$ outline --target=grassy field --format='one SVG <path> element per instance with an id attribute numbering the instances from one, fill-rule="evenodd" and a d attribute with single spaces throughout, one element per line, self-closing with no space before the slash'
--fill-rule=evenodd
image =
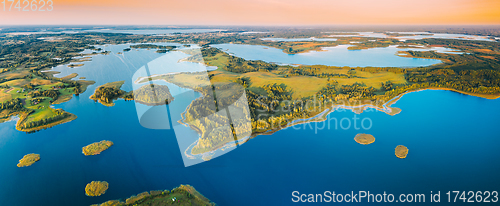
<path id="1" fill-rule="evenodd" d="M 17 78 L 21 78 L 25 76 L 30 74 L 31 73 L 27 70 L 17 71 L 18 70 L 14 70 L 12 71 L 11 71 L 0 74 L 0 78 L 11 79 Z"/>
<path id="2" fill-rule="evenodd" d="M 395 84 L 407 84 L 403 74 L 398 74 L 391 72 L 384 71 L 373 73 L 357 70 L 355 72 L 355 77 L 349 78 L 326 78 L 320 78 L 313 76 L 304 76 L 306 75 L 286 77 L 279 73 L 290 68 L 286 67 L 280 67 L 276 70 L 271 72 L 259 72 L 237 73 L 230 72 L 223 69 L 227 64 L 227 53 L 221 52 L 212 57 L 204 57 L 205 64 L 209 66 L 217 66 L 218 70 L 209 72 L 211 76 L 211 82 L 235 82 L 237 78 L 244 77 L 249 78 L 251 83 L 249 89 L 255 92 L 260 93 L 257 89 L 251 87 L 261 87 L 270 83 L 285 84 L 293 90 L 293 98 L 296 99 L 314 95 L 329 83 L 338 82 L 338 86 L 345 85 L 350 85 L 358 83 L 368 87 L 373 87 L 380 90 L 382 82 L 390 81 Z M 200 78 L 206 77 L 206 74 L 194 73 L 196 74 L 183 73 L 185 74 L 177 74 L 173 76 L 169 75 L 170 80 L 178 84 L 186 87 L 193 88 L 202 84 Z M 326 67 L 320 67 L 318 73 L 347 75 L 351 68 Z M 330 42 L 304 42 L 296 45 L 309 46 L 307 47 L 319 45 L 327 44 Z M 161 78 L 153 78 L 155 79 L 162 79 Z"/>
<path id="3" fill-rule="evenodd" d="M 23 88 L 17 87 L 12 87 L 8 89 L 0 89 L 0 102 L 4 102 L 11 99 L 15 98 L 19 98 L 24 99 L 25 104 L 24 107 L 31 110 L 35 111 L 29 115 L 25 121 L 27 123 L 32 121 L 36 121 L 50 117 L 56 115 L 55 109 L 50 108 L 52 98 L 46 97 L 39 97 L 33 98 L 27 95 L 29 91 L 22 92 Z M 61 103 L 66 101 L 72 98 L 73 94 L 73 90 L 65 88 L 67 89 L 60 89 L 59 92 L 61 92 L 58 99 L 53 103 Z M 39 99 L 43 101 L 35 105 L 30 101 L 33 99 Z M 47 87 L 46 89 L 52 88 L 53 85 L 58 85 L 63 83 L 59 83 L 53 84 L 51 86 L 45 85 L 39 87 L 42 88 Z"/>
<path id="4" fill-rule="evenodd" d="M 252 73 L 244 73 L 246 74 L 241 76 L 246 77 L 250 77 L 251 87 L 261 87 L 268 84 L 273 83 L 280 84 L 284 84 L 293 91 L 292 97 L 295 99 L 299 99 L 299 98 L 311 96 L 315 94 L 327 84 L 327 79 L 323 78 L 312 77 L 306 76 L 296 76 L 285 78 L 281 75 L 277 75 L 272 73 L 250 72 Z"/>
<path id="5" fill-rule="evenodd" d="M 15 86 L 20 87 L 27 84 L 31 82 L 31 80 L 27 79 L 16 79 L 14 80 L 8 81 L 0 84 L 0 85 L 4 86 L 6 85 L 11 86 Z"/>
<path id="6" fill-rule="evenodd" d="M 220 53 L 215 56 L 216 57 L 204 58 L 205 63 L 209 66 L 216 66 L 220 69 L 222 69 L 226 64 L 228 60 L 227 57 L 228 54 L 224 53 Z"/>
<path id="7" fill-rule="evenodd" d="M 64 88 L 66 89 L 60 89 L 59 92 L 61 93 L 57 99 L 51 104 L 57 104 L 62 103 L 68 101 L 72 98 L 74 93 L 73 89 L 69 88 Z"/>
<path id="8" fill-rule="evenodd" d="M 0 102 L 4 102 L 14 98 L 12 94 L 10 92 L 16 88 L 12 88 L 6 89 L 2 88 L 1 90 L 0 88 Z M 17 92 L 16 94 L 18 94 Z"/>
<path id="9" fill-rule="evenodd" d="M 26 120 L 24 121 L 27 123 L 33 121 L 37 121 L 43 119 L 53 116 L 57 115 L 56 114 L 54 109 L 50 108 L 50 102 L 51 98 L 43 98 L 42 102 L 36 105 L 32 105 L 31 103 L 26 103 L 25 107 L 34 110 L 34 112 L 28 116 Z"/>

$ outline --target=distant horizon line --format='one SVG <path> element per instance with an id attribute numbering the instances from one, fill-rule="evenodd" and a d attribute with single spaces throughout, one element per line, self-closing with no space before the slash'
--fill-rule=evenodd
<path id="1" fill-rule="evenodd" d="M 241 24 L 4 24 L 0 24 L 0 27 L 25 26 L 44 26 L 48 27 L 61 26 L 119 26 L 123 27 L 128 26 L 158 27 L 189 27 L 187 26 L 196 27 L 216 27 L 220 26 L 225 27 L 321 27 L 344 26 L 405 26 L 409 27 L 420 26 L 436 27 L 441 26 L 460 27 L 467 26 L 499 26 L 500 28 L 500 23 L 496 24 L 302 24 L 292 25 L 294 24 L 287 25 L 279 24 L 275 25 Z"/>

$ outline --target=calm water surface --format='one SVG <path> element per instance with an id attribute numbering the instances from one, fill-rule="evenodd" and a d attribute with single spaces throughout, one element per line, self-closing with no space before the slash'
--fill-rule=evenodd
<path id="1" fill-rule="evenodd" d="M 335 41 L 338 39 L 330 38 L 318 38 L 312 37 L 310 38 L 262 38 L 262 40 L 275 41 L 287 41 L 291 42 L 296 41 Z"/>
<path id="2" fill-rule="evenodd" d="M 417 50 L 430 50 L 421 48 L 415 49 L 402 49 L 395 46 L 391 46 L 383 48 L 375 48 L 359 50 L 348 50 L 349 45 L 341 45 L 334 47 L 326 47 L 322 49 L 326 51 L 311 51 L 306 53 L 292 54 L 286 54 L 281 50 L 276 48 L 256 45 L 230 44 L 218 44 L 213 46 L 228 52 L 236 56 L 251 60 L 262 60 L 268 62 L 272 62 L 288 64 L 320 65 L 337 66 L 364 67 L 372 66 L 373 67 L 415 67 L 426 66 L 441 63 L 441 60 L 417 58 L 409 58 L 396 55 L 398 51 Z M 437 51 L 449 52 L 454 50 L 447 49 L 442 47 L 433 49 Z"/>
<path id="3" fill-rule="evenodd" d="M 370 130 L 336 129 L 334 121 L 330 121 L 330 127 L 318 125 L 323 130 L 315 130 L 313 125 L 302 125 L 277 132 L 272 135 L 259 136 L 228 153 L 213 160 L 185 168 L 177 141 L 173 130 L 152 130 L 141 127 L 138 120 L 134 101 L 116 101 L 115 107 L 107 107 L 88 99 L 97 84 L 90 87 L 85 93 L 67 102 L 54 106 L 78 115 L 77 120 L 31 134 L 15 131 L 15 122 L 0 123 L 0 202 L 5 205 L 88 205 L 114 199 L 126 198 L 144 191 L 173 188 L 181 184 L 190 184 L 207 197 L 220 205 L 290 205 L 293 191 L 304 193 L 322 193 L 326 190 L 342 193 L 363 190 L 372 192 L 405 193 L 422 193 L 427 194 L 431 191 L 464 190 L 498 190 L 500 166 L 500 139 L 499 132 L 500 99 L 492 100 L 469 96 L 447 91 L 422 91 L 406 95 L 393 106 L 403 109 L 399 115 L 391 116 L 381 112 L 368 111 L 355 116 L 360 119 L 369 118 L 373 121 Z M 100 83 L 130 79 L 125 77 L 149 62 L 159 58 L 169 58 L 174 52 L 158 55 L 153 51 L 141 50 L 133 56 L 126 58 L 121 66 L 81 67 L 74 70 L 91 79 L 96 77 Z M 105 139 L 110 140 L 116 144 L 98 156 L 84 156 L 81 151 L 82 146 Z M 84 189 L 86 184 L 95 180 L 109 181 L 110 189 L 102 197 L 86 197 Z M 168 108 L 173 111 L 172 120 L 177 120 L 184 109 L 197 96 L 177 97 Z M 17 161 L 29 153 L 39 153 L 42 159 L 30 167 L 16 168 Z M 357 133 L 368 133 L 375 136 L 376 142 L 370 145 L 359 145 L 353 139 Z M 409 156 L 405 159 L 397 159 L 394 154 L 394 149 L 398 144 L 409 147 Z M 329 115 L 330 119 L 353 118 L 355 114 L 349 111 L 337 111 Z M 174 92 L 182 93 L 186 90 L 168 84 Z M 111 54 L 103 57 L 115 62 L 115 57 Z M 101 73 L 91 78 L 90 74 L 100 69 Z"/>

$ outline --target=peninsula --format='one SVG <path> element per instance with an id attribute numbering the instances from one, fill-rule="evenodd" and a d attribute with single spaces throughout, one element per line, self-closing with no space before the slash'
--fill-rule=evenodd
<path id="1" fill-rule="evenodd" d="M 121 87 L 125 82 L 126 81 L 115 81 L 117 82 L 112 82 L 99 86 L 89 98 L 106 106 L 114 106 L 114 105 L 113 101 L 119 98 L 120 98 L 126 94 L 127 93 L 120 89 Z"/>
<path id="2" fill-rule="evenodd" d="M 398 114 L 402 110 L 390 107 L 404 94 L 425 89 L 439 89 L 450 90 L 487 98 L 498 98 L 500 94 L 500 70 L 482 69 L 480 65 L 467 61 L 463 55 L 455 54 L 435 54 L 430 58 L 448 59 L 450 63 L 423 68 L 412 69 L 389 67 L 340 67 L 320 65 L 302 65 L 294 66 L 269 63 L 263 61 L 249 60 L 234 56 L 214 47 L 205 47 L 198 52 L 183 51 L 190 56 L 183 61 L 203 62 L 208 66 L 215 66 L 219 69 L 207 73 L 199 72 L 166 74 L 140 78 L 137 83 L 145 83 L 147 79 L 152 80 L 163 80 L 183 87 L 192 89 L 203 94 L 203 98 L 195 99 L 188 108 L 185 113 L 183 122 L 200 133 L 200 139 L 190 152 L 192 154 L 199 154 L 216 150 L 233 141 L 220 128 L 212 127 L 213 122 L 228 122 L 227 117 L 217 116 L 205 119 L 203 115 L 215 113 L 214 108 L 204 106 L 217 99 L 218 102 L 234 102 L 234 98 L 239 97 L 239 89 L 231 89 L 231 84 L 238 84 L 244 89 L 248 103 L 251 120 L 251 128 L 241 124 L 242 130 L 251 130 L 251 136 L 276 131 L 294 124 L 298 121 L 319 121 L 325 118 L 324 110 L 333 111 L 337 108 L 350 109 L 359 114 L 367 109 L 374 109 L 392 115 Z M 412 56 L 425 58 L 432 53 L 423 52 L 412 52 Z M 472 68 L 478 69 L 457 70 L 463 66 L 460 62 L 466 62 Z M 489 47 L 490 43 L 475 43 L 476 47 Z M 490 66 L 500 68 L 500 64 L 492 62 Z M 220 94 L 213 94 L 212 89 L 218 90 Z M 478 82 L 479 87 L 471 82 Z"/>

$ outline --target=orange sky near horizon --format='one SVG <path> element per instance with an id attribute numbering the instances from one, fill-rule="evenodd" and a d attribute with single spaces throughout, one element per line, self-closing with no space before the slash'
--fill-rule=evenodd
<path id="1" fill-rule="evenodd" d="M 6 0 L 6 12 L 0 3 L 0 25 L 56 25 L 67 24 L 78 25 L 82 24 L 89 25 L 327 25 L 350 24 L 398 24 L 402 25 L 421 24 L 431 25 L 450 24 L 500 24 L 500 0 L 421 0 L 417 1 L 393 0 L 351 0 L 347 1 L 327 0 L 310 0 L 306 1 L 290 0 L 175 0 L 53 0 L 54 11 L 19 11 L 13 7 L 11 11 L 8 11 L 10 3 Z"/>

